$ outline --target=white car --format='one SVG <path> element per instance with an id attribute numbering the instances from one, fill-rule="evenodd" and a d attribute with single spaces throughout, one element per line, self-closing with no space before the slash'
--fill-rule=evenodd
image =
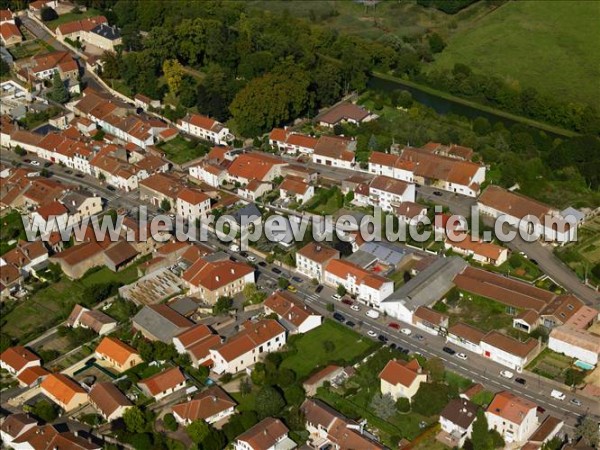
<path id="1" fill-rule="evenodd" d="M 371 317 L 369 318 L 377 319 L 380 317 L 380 313 L 374 310 L 370 310 L 366 312 L 366 316 Z"/>
<path id="2" fill-rule="evenodd" d="M 508 379 L 512 379 L 514 375 L 513 373 L 507 370 L 502 370 L 500 373 L 501 376 Z"/>
<path id="3" fill-rule="evenodd" d="M 252 255 L 249 255 L 247 258 L 248 261 L 252 262 L 256 261 L 256 257 Z"/>
<path id="4" fill-rule="evenodd" d="M 372 330 L 370 330 L 367 332 L 368 336 L 375 338 L 376 336 L 377 338 L 377 333 Z"/>
<path id="5" fill-rule="evenodd" d="M 551 393 L 551 397 L 561 401 L 565 400 L 566 396 L 563 392 L 555 389 Z"/>
<path id="6" fill-rule="evenodd" d="M 342 298 L 343 297 L 338 294 L 333 294 L 331 298 L 336 301 L 341 301 Z"/>
<path id="7" fill-rule="evenodd" d="M 38 161 L 34 160 L 32 160 L 30 164 L 34 166 L 40 166 L 40 163 Z"/>
<path id="8" fill-rule="evenodd" d="M 233 244 L 229 246 L 230 250 L 234 252 L 238 252 L 240 249 L 240 248 L 237 244 Z"/>
<path id="9" fill-rule="evenodd" d="M 402 328 L 400 331 L 401 333 L 406 335 L 408 336 L 412 334 L 412 330 L 407 328 Z"/>
<path id="10" fill-rule="evenodd" d="M 361 310 L 360 306 L 359 306 L 355 304 L 354 303 L 351 307 L 351 310 L 356 311 L 357 311 L 357 312 Z"/>
<path id="11" fill-rule="evenodd" d="M 466 354 L 461 352 L 462 353 L 458 353 L 457 352 L 456 357 L 462 360 L 467 360 L 467 358 L 468 358 Z"/>

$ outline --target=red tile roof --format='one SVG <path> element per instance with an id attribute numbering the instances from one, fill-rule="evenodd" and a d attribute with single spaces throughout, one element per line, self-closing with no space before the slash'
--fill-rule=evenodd
<path id="1" fill-rule="evenodd" d="M 206 201 L 210 200 L 209 196 L 203 192 L 195 189 L 188 188 L 186 187 L 179 192 L 178 197 L 180 199 L 183 201 L 193 205 L 197 205 Z"/>
<path id="2" fill-rule="evenodd" d="M 244 329 L 220 346 L 217 350 L 226 361 L 231 361 L 281 334 L 285 334 L 285 328 L 275 320 L 269 319 L 264 319 L 255 323 L 247 322 L 244 325 Z"/>
<path id="3" fill-rule="evenodd" d="M 224 411 L 236 406 L 236 402 L 219 386 L 214 386 L 198 394 L 192 399 L 184 403 L 173 405 L 172 410 L 181 418 L 192 421 L 197 420 L 205 420 Z"/>
<path id="4" fill-rule="evenodd" d="M 517 396 L 507 391 L 503 391 L 496 394 L 494 398 L 488 407 L 486 412 L 493 414 L 513 423 L 520 425 L 530 411 L 537 408 L 536 404 L 526 399 Z"/>
<path id="5" fill-rule="evenodd" d="M 34 366 L 26 369 L 21 372 L 17 375 L 17 379 L 23 384 L 27 386 L 31 386 L 34 383 L 39 379 L 44 377 L 50 374 L 50 372 L 41 366 Z"/>
<path id="6" fill-rule="evenodd" d="M 10 23 L 2 23 L 0 26 L 0 35 L 1 33 L 3 39 L 7 40 L 11 38 L 12 37 L 21 37 L 21 34 L 18 27 L 14 24 Z"/>
<path id="7" fill-rule="evenodd" d="M 173 367 L 175 368 L 168 369 L 153 376 L 140 381 L 138 384 L 144 385 L 153 396 L 157 395 L 174 388 L 178 385 L 185 382 L 185 378 L 179 367 Z"/>
<path id="8" fill-rule="evenodd" d="M 310 316 L 318 315 L 316 312 L 307 306 L 292 294 L 284 291 L 276 291 L 264 301 L 263 306 L 273 311 L 284 320 L 292 324 L 297 327 L 301 326 Z"/>
<path id="9" fill-rule="evenodd" d="M 41 360 L 38 356 L 23 346 L 17 346 L 13 347 L 10 347 L 3 352 L 0 356 L 0 360 L 7 365 L 13 368 L 16 372 L 20 372 L 24 368 L 26 364 Z"/>
<path id="10" fill-rule="evenodd" d="M 95 351 L 99 354 L 106 357 L 111 360 L 116 362 L 121 365 L 125 364 L 129 358 L 138 354 L 137 350 L 127 344 L 116 338 L 107 336 L 103 338 L 99 345 L 97 347 Z"/>
<path id="11" fill-rule="evenodd" d="M 334 258 L 339 258 L 340 255 L 338 250 L 337 250 L 324 244 L 311 241 L 306 245 L 296 252 L 298 254 L 312 261 L 314 261 L 320 264 L 324 263 Z"/>
<path id="12" fill-rule="evenodd" d="M 379 375 L 379 378 L 384 380 L 394 386 L 400 384 L 406 387 L 410 387 L 414 382 L 418 375 L 422 373 L 421 367 L 416 359 L 409 362 L 396 360 L 390 360 L 386 365 Z"/>
<path id="13" fill-rule="evenodd" d="M 263 420 L 236 438 L 239 441 L 246 442 L 253 450 L 265 450 L 276 447 L 274 446 L 282 437 L 286 436 L 289 430 L 282 421 L 270 417 Z"/>
<path id="14" fill-rule="evenodd" d="M 325 269 L 326 272 L 330 273 L 339 278 L 345 279 L 349 276 L 355 277 L 355 284 L 364 284 L 375 289 L 380 289 L 386 282 L 390 282 L 392 281 L 381 276 L 364 269 L 361 267 L 355 264 L 345 260 L 333 259 L 327 265 Z"/>
<path id="15" fill-rule="evenodd" d="M 286 162 L 279 158 L 262 153 L 245 153 L 236 158 L 228 169 L 228 173 L 233 176 L 249 180 L 254 179 L 265 181 L 265 179 L 274 166 L 287 164 Z"/>
<path id="16" fill-rule="evenodd" d="M 200 258 L 183 273 L 183 279 L 194 286 L 202 286 L 210 291 L 214 291 L 244 277 L 249 274 L 254 272 L 254 268 L 243 263 L 227 260 L 210 262 Z"/>
<path id="17" fill-rule="evenodd" d="M 47 376 L 40 385 L 41 389 L 51 395 L 55 399 L 64 404 L 68 404 L 76 394 L 84 393 L 85 395 L 86 392 L 79 384 L 61 373 L 55 373 Z"/>

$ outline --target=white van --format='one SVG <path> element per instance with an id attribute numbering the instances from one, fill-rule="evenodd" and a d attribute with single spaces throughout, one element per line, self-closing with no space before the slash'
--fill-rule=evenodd
<path id="1" fill-rule="evenodd" d="M 371 317 L 369 318 L 377 319 L 380 317 L 380 313 L 372 309 L 366 312 L 366 316 Z"/>
<path id="2" fill-rule="evenodd" d="M 552 397 L 558 400 L 563 401 L 566 397 L 566 395 L 562 392 L 558 390 L 552 390 L 551 394 L 551 398 Z"/>
<path id="3" fill-rule="evenodd" d="M 231 251 L 235 252 L 239 252 L 240 248 L 237 244 L 231 244 L 230 247 L 229 247 Z"/>

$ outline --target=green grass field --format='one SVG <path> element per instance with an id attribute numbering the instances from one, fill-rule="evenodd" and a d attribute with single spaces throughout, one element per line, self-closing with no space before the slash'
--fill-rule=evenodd
<path id="1" fill-rule="evenodd" d="M 0 219 L 0 255 L 2 255 L 16 246 L 18 239 L 26 239 L 26 236 L 21 216 L 16 210 L 11 212 Z M 14 242 L 11 244 L 8 242 Z"/>
<path id="2" fill-rule="evenodd" d="M 71 12 L 66 14 L 61 15 L 55 20 L 47 22 L 46 25 L 52 30 L 53 30 L 60 25 L 66 23 L 84 19 L 84 18 L 96 16 L 100 15 L 99 11 L 89 7 L 86 11 L 82 11 L 79 13 L 75 13 Z"/>
<path id="3" fill-rule="evenodd" d="M 43 54 L 51 52 L 55 50 L 52 46 L 39 39 L 32 40 L 28 40 L 18 45 L 11 47 L 9 51 L 15 60 L 17 60 L 29 57 L 40 54 Z"/>
<path id="4" fill-rule="evenodd" d="M 592 1 L 510 1 L 486 15 L 463 21 L 457 22 L 458 27 L 449 38 L 447 47 L 436 59 L 432 67 L 451 67 L 458 62 L 466 64 L 477 71 L 498 76 L 522 87 L 535 87 L 542 93 L 552 96 L 596 105 L 600 104 L 600 53 L 597 46 L 600 41 L 600 28 L 597 23 L 600 16 L 600 3 Z"/>
<path id="5" fill-rule="evenodd" d="M 330 320 L 326 320 L 321 326 L 303 335 L 293 342 L 293 346 L 297 349 L 297 353 L 285 359 L 281 367 L 293 369 L 299 378 L 303 378 L 315 371 L 318 367 L 323 366 L 332 361 L 349 363 L 369 350 L 375 348 L 377 344 L 373 341 L 341 325 Z M 323 341 L 331 341 L 335 346 L 335 350 L 328 354 L 323 345 Z"/>
<path id="6" fill-rule="evenodd" d="M 568 265 L 582 278 L 586 276 L 596 283 L 600 283 L 600 279 L 596 279 L 590 271 L 595 265 L 600 264 L 600 217 L 596 217 L 582 226 L 578 231 L 577 242 L 567 245 L 556 250 L 557 256 Z"/>
<path id="7" fill-rule="evenodd" d="M 167 158 L 174 163 L 181 164 L 198 158 L 206 154 L 207 148 L 200 143 L 188 141 L 184 138 L 180 136 L 176 136 L 175 138 L 158 146 L 165 153 Z"/>

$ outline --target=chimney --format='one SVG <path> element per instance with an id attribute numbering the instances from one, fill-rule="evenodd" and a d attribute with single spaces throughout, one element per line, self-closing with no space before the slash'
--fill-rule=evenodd
<path id="1" fill-rule="evenodd" d="M 220 281 L 220 277 L 217 275 L 215 278 L 215 279 L 218 283 Z"/>
<path id="2" fill-rule="evenodd" d="M 235 271 L 232 267 L 231 272 L 231 274 L 235 274 Z"/>

